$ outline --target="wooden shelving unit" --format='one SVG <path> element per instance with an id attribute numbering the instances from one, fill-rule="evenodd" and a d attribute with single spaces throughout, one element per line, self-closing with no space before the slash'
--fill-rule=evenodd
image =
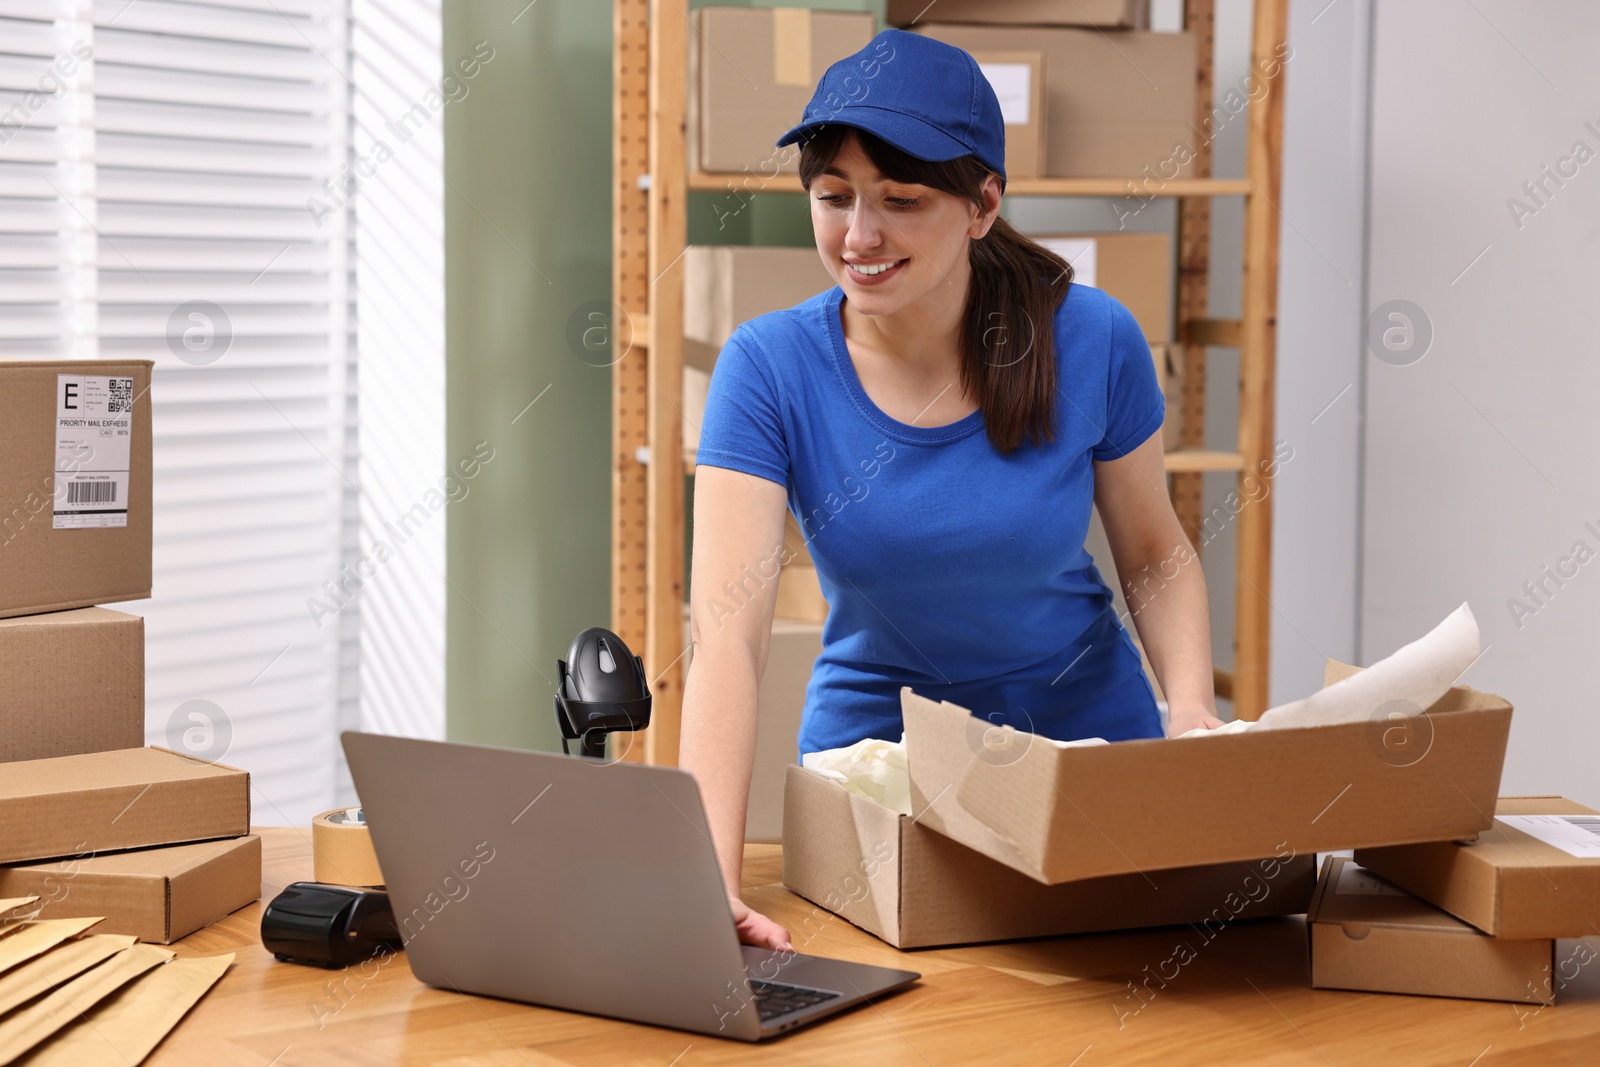
<path id="1" fill-rule="evenodd" d="M 643 656 L 655 692 L 653 726 L 627 757 L 661 764 L 676 764 L 683 688 L 684 476 L 693 463 L 681 440 L 683 279 L 679 265 L 687 241 L 686 201 L 690 191 L 800 192 L 797 178 L 690 173 L 686 156 L 688 20 L 683 6 L 658 0 L 614 0 L 614 301 L 619 310 L 614 341 L 626 354 L 613 365 L 613 629 Z M 1201 479 L 1208 472 L 1263 473 L 1272 455 L 1283 82 L 1282 65 L 1248 113 L 1246 173 L 1244 179 L 1213 179 L 1210 142 L 1196 145 L 1195 176 L 1142 192 L 1178 199 L 1178 344 L 1183 354 L 1180 447 L 1166 457 L 1174 506 L 1197 544 L 1202 522 Z M 1252 719 L 1266 708 L 1270 600 L 1271 495 L 1258 489 L 1236 518 L 1234 672 L 1215 671 L 1217 693 L 1233 700 L 1236 714 Z M 1243 300 L 1240 319 L 1209 318 L 1211 199 L 1240 196 L 1244 202 Z M 1238 445 L 1234 452 L 1205 450 L 1207 345 L 1236 347 L 1240 350 Z M 1187 0 L 1184 24 L 1199 40 L 1195 126 L 1202 128 L 1212 109 L 1214 0 Z M 1007 196 L 1109 197 L 1128 194 L 1127 178 L 1019 180 L 1008 183 Z M 1287 35 L 1287 0 L 1255 0 L 1251 56 L 1255 73 Z M 655 457 L 682 457 L 681 462 L 654 462 Z"/>

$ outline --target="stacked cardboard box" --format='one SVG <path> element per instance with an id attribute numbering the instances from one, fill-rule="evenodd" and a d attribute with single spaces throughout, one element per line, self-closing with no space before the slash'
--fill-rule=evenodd
<path id="1" fill-rule="evenodd" d="M 261 841 L 250 834 L 248 774 L 166 749 L 144 748 L 144 619 L 96 605 L 148 597 L 152 588 L 150 360 L 0 361 L 0 665 L 0 865 L 0 897 L 32 896 L 29 914 L 38 919 L 96 918 L 99 932 L 168 943 L 233 911 L 260 895 Z"/>
<path id="2" fill-rule="evenodd" d="M 1308 917 L 1310 965 L 1313 987 L 1547 1004 L 1554 1003 L 1553 965 L 1555 940 L 1548 938 L 1509 939 L 1492 937 L 1341 856 L 1327 858 Z"/>
<path id="3" fill-rule="evenodd" d="M 814 11 L 802 8 L 763 9 L 708 7 L 693 12 L 695 24 L 689 38 L 688 159 L 703 172 L 741 174 L 736 191 L 758 187 L 762 180 L 798 171 L 798 147 L 776 148 L 778 137 L 798 122 L 826 68 L 866 47 L 874 36 L 874 20 L 870 14 Z"/>
<path id="4" fill-rule="evenodd" d="M 964 49 L 982 64 L 1019 53 L 1037 56 L 1041 78 L 1043 167 L 1037 175 L 1023 172 L 1010 177 L 1091 178 L 1126 178 L 1137 188 L 1192 175 L 1196 149 L 1194 88 L 1198 56 L 1196 38 L 1188 32 L 1148 32 L 1147 5 L 1112 1 L 1096 5 L 1028 3 L 942 3 L 927 13 L 938 21 L 918 21 L 910 30 Z M 1005 78 L 990 77 L 991 83 L 1018 85 L 1021 76 L 1014 71 Z M 889 19 L 894 23 L 900 16 L 899 5 L 890 4 Z"/>
<path id="5" fill-rule="evenodd" d="M 1470 840 L 1442 840 L 1410 845 L 1356 849 L 1355 861 L 1395 886 L 1422 899 L 1474 934 L 1468 942 L 1483 960 L 1499 960 L 1497 973 L 1484 964 L 1482 978 L 1498 974 L 1501 981 L 1474 995 L 1551 1005 L 1596 954 L 1582 942 L 1552 960 L 1556 939 L 1600 936 L 1600 811 L 1558 796 L 1500 797 L 1492 825 Z M 1435 992 L 1421 980 L 1406 992 Z M 1513 969 L 1510 960 L 1524 961 Z"/>

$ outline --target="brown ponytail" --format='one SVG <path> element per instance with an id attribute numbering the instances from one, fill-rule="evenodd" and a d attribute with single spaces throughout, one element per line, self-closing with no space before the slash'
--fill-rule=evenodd
<path id="1" fill-rule="evenodd" d="M 969 243 L 971 274 L 961 339 L 962 387 L 982 408 L 990 442 L 1001 454 L 1010 453 L 1026 441 L 1037 446 L 1054 439 L 1057 380 L 1054 335 L 1054 315 L 1073 278 L 1071 265 L 997 217 L 986 235 Z M 910 156 L 867 131 L 837 124 L 821 128 L 803 145 L 798 170 L 804 188 L 834 160 L 848 134 L 854 133 L 868 159 L 890 180 L 928 186 L 964 198 L 983 209 L 983 184 L 991 171 L 971 155 L 944 162 L 929 162 Z"/>

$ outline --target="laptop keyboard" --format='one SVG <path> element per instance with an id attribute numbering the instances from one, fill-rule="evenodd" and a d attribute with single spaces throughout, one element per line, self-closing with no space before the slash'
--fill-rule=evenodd
<path id="1" fill-rule="evenodd" d="M 749 978 L 748 984 L 757 1005 L 759 1018 L 765 1021 L 840 997 L 838 993 Z"/>

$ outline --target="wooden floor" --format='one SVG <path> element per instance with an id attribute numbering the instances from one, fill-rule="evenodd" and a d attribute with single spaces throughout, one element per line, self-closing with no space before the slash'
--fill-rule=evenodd
<path id="1" fill-rule="evenodd" d="M 182 956 L 238 951 L 233 968 L 146 1063 L 322 1067 L 370 1064 L 586 1065 L 807 1064 L 936 1067 L 974 1063 L 1101 1064 L 1405 1064 L 1488 1067 L 1504 1064 L 1600 1064 L 1600 959 L 1581 968 L 1555 1008 L 1309 989 L 1304 925 L 1298 918 L 1234 925 L 1206 944 L 1188 927 L 901 953 L 837 918 L 825 923 L 805 951 L 919 970 L 925 978 L 911 989 L 771 1043 L 758 1046 L 425 988 L 413 978 L 401 954 L 376 970 L 331 972 L 276 962 L 259 944 L 259 902 L 173 946 Z M 814 907 L 782 889 L 777 846 L 749 847 L 747 902 L 796 929 Z M 311 878 L 309 842 L 297 829 L 265 829 L 264 901 L 291 881 Z M 1196 954 L 1165 987 L 1136 999 L 1127 983 L 1156 969 L 1184 941 Z M 1600 938 L 1583 943 L 1600 953 Z M 1561 942 L 1564 957 L 1578 942 Z"/>

